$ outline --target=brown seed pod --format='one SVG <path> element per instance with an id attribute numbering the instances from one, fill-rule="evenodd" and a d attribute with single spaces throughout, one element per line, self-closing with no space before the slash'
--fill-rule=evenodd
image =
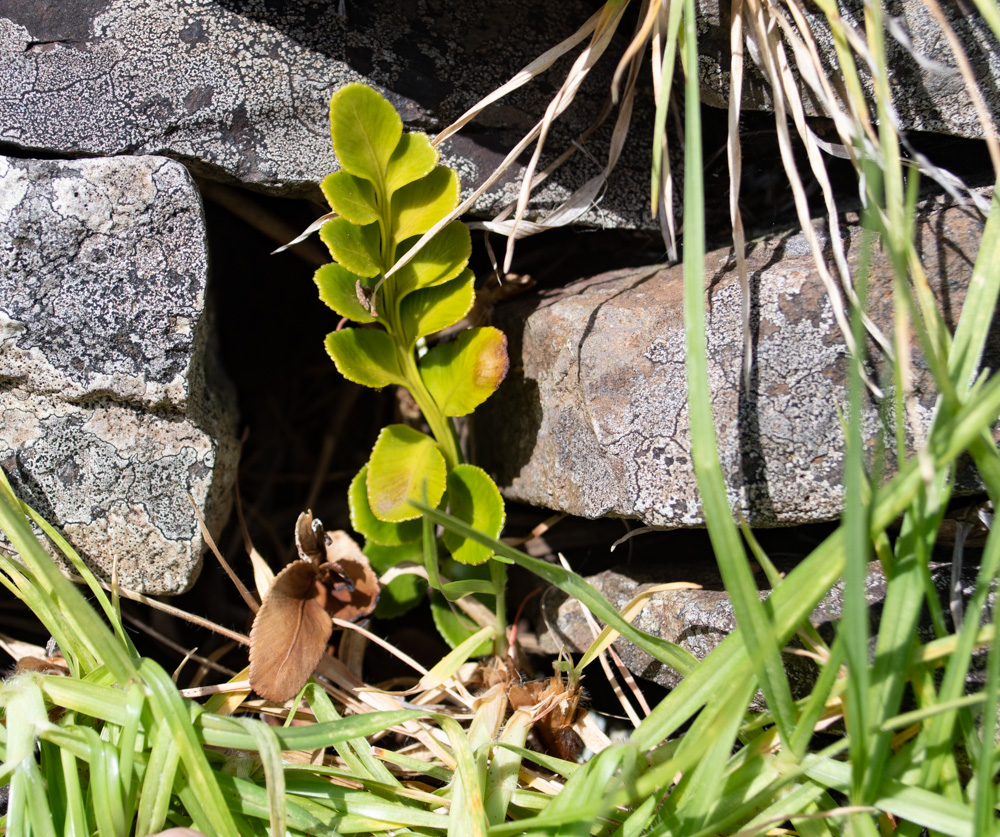
<path id="1" fill-rule="evenodd" d="M 296 522 L 295 535 L 295 541 L 297 550 L 301 559 L 311 561 L 317 565 L 324 563 L 326 558 L 325 531 L 322 522 L 314 518 L 310 510 L 300 514 Z"/>

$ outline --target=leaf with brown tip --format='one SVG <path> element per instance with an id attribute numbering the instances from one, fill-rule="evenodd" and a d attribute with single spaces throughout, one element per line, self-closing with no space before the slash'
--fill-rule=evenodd
<path id="1" fill-rule="evenodd" d="M 283 702 L 293 697 L 306 682 L 321 657 L 332 632 L 332 623 L 325 607 L 328 595 L 326 587 L 319 582 L 317 567 L 310 561 L 295 561 L 279 573 L 255 617 L 250 636 L 250 663 L 249 678 L 252 688 L 263 698 L 276 702 Z"/>

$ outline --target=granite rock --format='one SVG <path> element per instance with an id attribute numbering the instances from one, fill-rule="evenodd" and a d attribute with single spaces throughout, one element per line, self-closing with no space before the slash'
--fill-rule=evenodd
<path id="1" fill-rule="evenodd" d="M 973 138 L 984 139 L 984 132 L 964 85 L 962 74 L 941 27 L 924 0 L 902 0 L 898 3 L 883 4 L 888 29 L 885 39 L 889 77 L 899 129 L 929 131 Z M 942 14 L 956 34 L 976 78 L 988 112 L 995 115 L 1000 111 L 1000 43 L 971 0 L 940 3 Z M 703 102 L 716 107 L 727 108 L 730 89 L 730 3 L 713 0 L 698 0 L 700 69 Z M 770 84 L 754 59 L 759 50 L 752 41 L 750 22 L 744 17 L 745 64 L 742 108 L 750 110 L 774 111 Z M 814 3 L 799 6 L 830 79 L 842 79 L 830 29 L 822 12 Z M 863 0 L 844 0 L 836 5 L 845 23 L 861 34 L 865 31 Z M 825 116 L 811 92 L 799 78 L 799 88 L 807 114 Z M 859 79 L 868 98 L 872 100 L 872 80 L 863 62 L 858 62 Z M 779 7 L 770 6 L 769 10 L 785 14 Z M 794 56 L 790 55 L 790 61 L 796 73 Z M 785 15 L 794 30 L 791 15 Z"/>
<path id="2" fill-rule="evenodd" d="M 0 157 L 0 460 L 20 495 L 60 529 L 99 573 L 107 577 L 116 559 L 121 585 L 147 593 L 179 593 L 191 586 L 200 568 L 204 544 L 189 494 L 212 528 L 218 529 L 228 515 L 238 453 L 233 392 L 215 366 L 206 301 L 207 257 L 200 197 L 185 167 L 169 159 L 149 156 L 67 161 L 22 160 Z"/>
<path id="3" fill-rule="evenodd" d="M 327 118 L 330 95 L 343 83 L 362 80 L 382 90 L 400 111 L 408 128 L 435 133 L 521 68 L 582 25 L 593 12 L 593 4 L 580 0 L 556 4 L 510 0 L 484 5 L 445 0 L 396 0 L 372 3 L 284 0 L 0 0 L 0 140 L 30 156 L 160 154 L 182 160 L 199 176 L 239 183 L 275 194 L 321 198 L 316 183 L 337 167 L 330 145 Z M 514 93 L 443 146 L 444 159 L 458 170 L 467 191 L 483 180 L 542 115 L 568 65 L 564 60 L 549 74 Z M 601 226 L 653 227 L 648 210 L 652 101 L 644 94 L 637 97 L 631 137 L 603 200 L 582 219 Z M 586 150 L 549 179 L 534 205 L 536 209 L 552 208 L 603 167 L 611 124 L 583 143 Z M 556 154 L 590 125 L 606 97 L 615 58 L 605 57 L 557 127 L 548 147 Z M 478 214 L 491 216 L 515 196 L 515 171 L 486 193 L 474 208 Z"/>
<path id="4" fill-rule="evenodd" d="M 653 266 L 596 275 L 497 306 L 492 320 L 508 334 L 512 370 L 504 384 L 474 417 L 478 461 L 493 473 L 506 497 L 586 517 L 612 516 L 637 519 L 657 527 L 697 526 L 704 523 L 690 455 L 682 300 L 682 267 Z M 732 250 L 712 251 L 705 260 L 709 382 L 721 460 L 732 510 L 758 528 L 838 519 L 842 509 L 844 444 L 841 420 L 847 413 L 848 352 L 803 234 L 790 233 L 751 243 L 748 252 L 755 362 L 748 385 L 743 384 L 740 291 Z M 982 234 L 983 218 L 973 209 L 936 201 L 922 205 L 916 241 L 949 326 L 955 326 Z M 882 252 L 878 252 L 872 270 L 869 315 L 887 334 L 892 332 L 891 271 Z M 914 347 L 915 392 L 918 436 L 928 424 L 936 390 L 918 350 Z M 879 402 L 872 396 L 863 409 L 863 427 L 874 451 L 880 434 L 892 442 Z M 870 376 L 890 393 L 893 379 L 876 351 Z M 857 225 L 847 226 L 850 270 L 856 273 L 860 235 Z M 994 332 L 985 365 L 997 369 L 1000 343 Z M 974 488 L 974 478 L 965 473 L 962 484 Z"/>

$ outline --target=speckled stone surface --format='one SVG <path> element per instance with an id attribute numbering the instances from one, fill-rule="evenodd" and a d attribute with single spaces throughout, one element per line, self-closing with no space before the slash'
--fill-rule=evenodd
<path id="1" fill-rule="evenodd" d="M 51 152 L 91 155 L 158 153 L 183 161 L 199 176 L 242 183 L 270 193 L 321 198 L 316 183 L 337 167 L 329 142 L 327 111 L 331 93 L 347 81 L 367 81 L 385 93 L 400 111 L 408 128 L 435 133 L 530 62 L 581 26 L 594 11 L 593 3 L 575 0 L 555 4 L 507 0 L 482 5 L 451 0 L 388 0 L 376 3 L 323 0 L 0 0 L 0 140 L 37 157 Z M 441 147 L 446 162 L 458 169 L 466 192 L 482 181 L 541 117 L 570 65 L 564 59 L 552 71 L 506 98 Z M 653 227 L 648 212 L 652 98 L 639 95 L 628 144 L 602 200 L 582 220 L 598 226 Z M 621 48 L 613 47 L 585 84 L 574 105 L 557 124 L 548 147 L 553 157 L 589 126 L 605 100 L 616 61 L 628 38 L 623 30 Z M 533 210 L 551 209 L 603 168 L 614 115 L 608 125 L 582 144 L 585 150 L 550 178 L 539 193 Z M 515 170 L 489 190 L 474 207 L 478 214 L 491 216 L 516 196 Z"/>
<path id="2" fill-rule="evenodd" d="M 704 523 L 691 460 L 685 364 L 681 267 L 653 267 L 602 273 L 496 307 L 493 322 L 508 334 L 512 370 L 499 390 L 474 416 L 478 461 L 493 473 L 506 497 L 586 517 L 613 516 L 632 518 L 660 527 L 696 526 Z M 758 528 L 838 519 L 842 509 L 844 444 L 841 420 L 847 413 L 848 352 L 803 234 L 788 234 L 751 244 L 748 262 L 752 302 L 751 326 L 756 361 L 747 387 L 743 384 L 740 293 L 734 258 L 728 249 L 709 253 L 705 264 L 709 383 L 722 465 L 732 509 Z M 949 325 L 954 327 L 982 235 L 983 219 L 974 209 L 935 202 L 922 207 L 916 242 Z M 892 334 L 891 271 L 878 251 L 871 275 L 870 317 L 887 333 Z M 918 351 L 914 354 L 916 433 L 923 433 L 934 406 L 935 390 Z M 863 425 L 872 450 L 887 427 L 874 397 L 864 406 Z M 846 227 L 850 269 L 855 275 L 861 236 L 857 226 Z M 892 383 L 876 354 L 871 376 L 889 393 Z M 994 329 L 985 365 L 998 369 L 1000 346 Z"/>
<path id="3" fill-rule="evenodd" d="M 985 136 L 964 84 L 961 71 L 939 22 L 923 0 L 903 0 L 892 4 L 883 3 L 887 31 L 885 37 L 887 63 L 898 128 L 976 138 Z M 989 113 L 1000 114 L 1000 45 L 971 0 L 949 0 L 938 5 L 967 57 Z M 731 53 L 730 48 L 731 4 L 725 0 L 698 0 L 700 69 L 703 102 L 726 109 L 730 92 Z M 744 21 L 745 62 L 743 107 L 750 110 L 773 111 L 771 87 L 755 56 L 760 53 L 749 34 L 754 30 L 745 16 Z M 798 5 L 827 71 L 827 78 L 836 84 L 845 76 L 838 66 L 829 24 L 815 4 Z M 860 0 L 841 0 L 836 5 L 845 23 L 864 37 L 864 3 Z M 817 107 L 813 93 L 801 79 L 799 85 L 806 113 L 813 115 L 828 115 Z M 857 61 L 862 87 L 871 102 L 872 82 L 864 62 Z M 785 13 L 786 25 L 795 32 L 796 22 Z M 786 46 L 790 64 L 796 64 L 794 51 Z"/>
<path id="4" fill-rule="evenodd" d="M 107 160 L 33 161 L 0 157 L 0 461 L 22 497 L 65 533 L 73 545 L 105 577 L 117 557 L 121 585 L 148 593 L 174 593 L 186 590 L 200 570 L 203 542 L 189 493 L 211 525 L 218 528 L 227 516 L 238 454 L 233 393 L 215 367 L 206 312 L 207 255 L 200 198 L 184 166 L 160 157 L 121 157 Z"/>
<path id="5" fill-rule="evenodd" d="M 614 608 L 621 610 L 636 596 L 657 584 L 681 581 L 700 583 L 703 589 L 681 589 L 654 593 L 633 621 L 634 627 L 679 645 L 701 660 L 737 628 L 732 605 L 715 565 L 698 567 L 688 562 L 659 561 L 655 566 L 623 566 L 588 577 L 587 581 L 608 598 Z M 581 655 L 595 639 L 579 602 L 553 589 L 542 598 L 543 622 L 546 628 L 539 638 L 546 653 L 568 652 Z M 659 662 L 620 636 L 613 645 L 625 666 L 635 675 L 672 689 L 682 680 L 676 671 Z M 840 581 L 828 592 L 808 619 L 828 643 L 833 641 L 835 624 L 843 614 L 844 581 Z M 868 565 L 865 596 L 869 609 L 872 655 L 888 586 L 878 561 Z M 781 657 L 795 698 L 808 695 L 817 675 L 817 668 L 810 658 L 786 651 Z M 951 564 L 931 563 L 930 574 L 941 601 L 946 620 L 951 623 L 948 606 Z M 966 681 L 970 692 L 980 688 L 985 662 L 985 653 L 976 653 Z M 960 578 L 962 600 L 967 603 L 974 592 L 977 566 L 963 568 Z M 917 630 L 923 642 L 936 636 L 926 612 Z M 755 568 L 762 601 L 770 595 L 762 570 Z M 760 711 L 764 708 L 763 695 L 758 693 L 752 705 Z M 982 620 L 988 620 L 995 596 L 991 594 Z M 792 571 L 795 565 L 779 561 L 779 571 Z M 801 648 L 796 638 L 789 645 Z"/>

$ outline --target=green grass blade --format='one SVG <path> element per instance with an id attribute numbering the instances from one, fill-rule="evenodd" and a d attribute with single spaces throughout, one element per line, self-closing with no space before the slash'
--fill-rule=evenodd
<path id="1" fill-rule="evenodd" d="M 456 763 L 455 779 L 451 789 L 452 804 L 449 818 L 448 833 L 449 837 L 485 837 L 490 826 L 486 814 L 480 772 L 465 733 L 461 726 L 453 718 L 438 715 L 434 717 L 448 736 Z"/>
<path id="2" fill-rule="evenodd" d="M 783 740 L 789 742 L 795 725 L 790 688 L 781 658 L 781 647 L 759 599 L 759 593 L 737 528 L 732 518 L 724 478 L 719 461 L 709 383 L 705 325 L 705 239 L 704 222 L 705 214 L 701 151 L 700 106 L 695 0 L 684 0 L 684 44 L 686 73 L 685 155 L 684 311 L 687 348 L 686 360 L 692 458 L 704 515 L 716 558 L 739 625 L 756 651 L 754 657 L 756 673 Z"/>
<path id="3" fill-rule="evenodd" d="M 724 692 L 729 683 L 751 675 L 754 668 L 742 633 L 739 629 L 728 637 L 660 703 L 633 734 L 633 741 L 645 748 L 655 746 L 691 717 L 715 694 Z M 844 533 L 841 527 L 815 549 L 786 579 L 764 604 L 771 615 L 779 641 L 785 642 L 845 569 Z M 936 425 L 928 441 L 928 450 L 933 466 L 938 469 L 946 467 L 976 439 L 984 427 L 990 426 L 1000 410 L 1000 378 L 994 378 L 983 385 L 978 394 L 953 415 L 946 416 Z M 881 533 L 907 508 L 923 484 L 919 462 L 914 458 L 906 463 L 897 476 L 876 492 L 872 503 L 871 534 Z"/>
<path id="4" fill-rule="evenodd" d="M 38 766 L 32 758 L 22 762 L 15 772 L 8 803 L 8 812 L 19 807 L 19 800 L 23 798 L 26 817 L 21 831 L 16 824 L 9 825 L 9 833 L 13 835 L 28 833 L 27 826 L 31 828 L 32 837 L 56 837 L 53 821 L 44 779 Z M 21 793 L 15 792 L 19 786 Z"/>
<path id="5" fill-rule="evenodd" d="M 964 389 L 970 385 L 979 368 L 980 361 L 1000 293 L 1000 191 L 996 191 L 992 199 L 991 210 L 987 219 L 959 322 L 955 332 L 949 359 L 949 374 L 957 387 Z"/>
<path id="6" fill-rule="evenodd" d="M 906 785 L 896 779 L 884 778 L 871 804 L 879 809 L 938 833 L 952 837 L 973 837 L 973 824 L 967 806 L 921 788 Z M 827 787 L 842 793 L 848 792 L 852 782 L 852 765 L 828 759 L 818 759 L 807 766 L 806 775 Z"/>
<path id="7" fill-rule="evenodd" d="M 281 751 L 277 737 L 271 727 L 258 720 L 243 718 L 239 719 L 254 739 L 264 772 L 271 832 L 275 835 L 283 835 L 286 830 L 287 817 L 285 777 L 282 764 Z"/>
<path id="8" fill-rule="evenodd" d="M 419 508 L 428 523 L 441 525 L 461 535 L 489 546 L 499 555 L 526 569 L 580 601 L 595 615 L 656 659 L 670 666 L 683 675 L 687 675 L 699 664 L 696 658 L 686 650 L 677 645 L 646 634 L 625 621 L 605 597 L 578 575 L 559 566 L 530 556 L 477 531 L 461 521 L 445 513 L 415 501 L 414 505 Z"/>
<path id="9" fill-rule="evenodd" d="M 134 812 L 135 786 L 134 761 L 146 699 L 144 690 L 138 683 L 134 683 L 129 687 L 126 705 L 127 722 L 122 726 L 117 744 L 119 753 L 123 798 L 129 810 L 127 818 L 131 822 Z"/>
<path id="10" fill-rule="evenodd" d="M 980 835 L 996 834 L 996 815 L 997 795 L 996 782 L 997 753 L 992 744 L 996 739 L 998 701 L 1000 701 L 1000 647 L 994 642 L 990 648 L 987 660 L 985 695 L 981 720 L 983 746 L 980 749 L 979 757 L 975 765 L 975 786 L 973 794 L 973 810 L 976 833 Z M 992 623 L 995 627 L 997 623 L 996 610 L 994 607 Z"/>
<path id="11" fill-rule="evenodd" d="M 843 518 L 845 545 L 845 582 L 843 614 L 838 627 L 838 635 L 844 638 L 845 656 L 850 674 L 847 685 L 847 725 L 850 738 L 849 751 L 853 769 L 850 796 L 853 805 L 862 805 L 866 803 L 870 794 L 866 793 L 865 782 L 868 772 L 870 674 L 869 669 L 869 620 L 866 590 L 867 567 L 870 550 L 869 534 L 870 530 L 869 509 L 865 499 L 869 492 L 865 468 L 861 421 L 861 401 L 863 396 L 862 369 L 863 358 L 856 353 L 851 359 L 849 379 L 849 417 L 844 470 L 845 474 L 845 508 Z M 861 314 L 866 301 L 867 270 L 863 269 L 858 277 L 859 305 L 852 310 L 853 339 L 856 346 L 863 346 L 865 337 Z M 864 253 L 870 252 L 870 234 L 867 242 Z"/>
<path id="12" fill-rule="evenodd" d="M 658 796 L 650 795 L 630 813 L 623 823 L 614 833 L 611 837 L 639 837 L 646 832 L 647 827 L 655 814 L 658 801 Z"/>
<path id="13" fill-rule="evenodd" d="M 371 746 L 362 734 L 344 740 L 340 746 L 334 744 L 354 773 L 356 779 L 363 780 L 367 777 L 389 786 L 401 787 L 401 783 L 372 752 Z M 340 715 L 327 695 L 318 685 L 311 683 L 306 686 L 306 701 L 315 713 L 317 721 L 322 723 L 343 724 L 344 719 Z"/>
<path id="14" fill-rule="evenodd" d="M 516 753 L 523 759 L 535 763 L 557 775 L 568 779 L 581 765 L 546 754 L 514 745 L 507 742 L 499 742 L 496 748 L 510 750 Z"/>
<path id="15" fill-rule="evenodd" d="M 797 727 L 790 745 L 790 749 L 796 759 L 802 759 L 809 747 L 815 726 L 823 714 L 827 700 L 840 674 L 840 668 L 844 658 L 844 642 L 839 638 L 834 640 L 828 660 L 823 666 L 810 694 L 801 707 Z"/>
<path id="16" fill-rule="evenodd" d="M 267 790 L 251 781 L 220 773 L 218 777 L 219 788 L 228 806 L 237 814 L 247 818 L 252 828 L 256 828 L 255 820 L 269 821 L 271 816 L 269 795 Z M 324 824 L 332 817 L 318 806 L 309 805 L 310 800 L 299 798 L 292 789 L 285 803 L 288 828 L 311 835 L 336 835 L 336 830 Z M 241 828 L 239 833 L 244 834 L 246 830 Z M 318 810 L 323 816 L 315 815 Z"/>
<path id="17" fill-rule="evenodd" d="M 676 772 L 683 772 L 683 778 L 665 803 L 666 810 L 671 811 L 682 825 L 685 834 L 694 833 L 706 828 L 714 831 L 717 827 L 711 818 L 730 781 L 734 778 L 727 769 L 747 707 L 756 690 L 756 683 L 752 680 L 733 687 L 726 701 L 716 705 L 721 711 L 713 712 L 710 707 L 697 720 L 683 740 L 674 759 L 666 764 L 676 766 Z M 760 767 L 760 762 L 755 760 L 752 764 L 754 770 Z M 726 809 L 731 810 L 731 802 L 727 800 Z M 666 772 L 663 765 L 660 770 Z"/>
<path id="18" fill-rule="evenodd" d="M 187 706 L 167 674 L 152 660 L 144 659 L 140 666 L 140 672 L 150 691 L 149 702 L 157 724 L 163 725 L 169 729 L 180 754 L 180 761 L 187 788 L 191 793 L 184 796 L 186 804 L 190 802 L 203 811 L 211 833 L 219 837 L 237 837 L 237 831 L 217 782 L 217 776 L 208 763 L 203 747 L 195 732 Z"/>
<path id="19" fill-rule="evenodd" d="M 334 721 L 299 727 L 274 728 L 282 750 L 310 750 L 368 736 L 404 722 L 428 717 L 428 713 L 418 710 L 393 710 L 352 716 Z M 234 718 L 210 715 L 203 713 L 197 717 L 196 725 L 206 745 L 226 748 L 252 750 L 255 746 L 253 739 Z"/>
<path id="20" fill-rule="evenodd" d="M 31 507 L 21 502 L 22 509 L 69 560 L 90 591 L 95 600 L 100 607 L 123 647 L 131 658 L 138 658 L 139 655 L 123 626 L 118 608 L 112 605 L 93 573 L 76 551 L 55 528 Z"/>
<path id="21" fill-rule="evenodd" d="M 518 750 L 523 750 L 531 724 L 529 714 L 522 711 L 513 713 L 504 728 L 498 743 L 513 746 L 497 747 L 488 768 L 484 805 L 488 822 L 492 825 L 504 822 L 512 796 L 517 787 L 522 758 Z"/>
<path id="22" fill-rule="evenodd" d="M 38 676 L 38 683 L 44 694 L 55 705 L 122 727 L 129 723 L 128 693 L 116 688 L 84 680 L 54 676 Z"/>
<path id="23" fill-rule="evenodd" d="M 146 837 L 163 829 L 169 807 L 180 757 L 169 730 L 163 727 L 154 727 L 152 731 L 152 748 L 149 754 L 140 794 L 135 833 L 137 837 Z"/>
<path id="24" fill-rule="evenodd" d="M 76 642 L 71 630 L 60 617 L 57 605 L 39 589 L 33 572 L 2 552 L 0 556 L 0 581 L 12 594 L 23 602 L 49 631 L 61 648 L 65 648 L 64 655 L 71 672 L 76 675 L 83 670 L 90 671 L 100 665 L 89 648 Z"/>
<path id="25" fill-rule="evenodd" d="M 77 759 L 67 749 L 59 748 L 60 765 L 63 773 L 63 786 L 65 795 L 66 813 L 64 822 L 66 834 L 82 834 L 91 832 L 87 819 L 85 802 L 80 780 L 81 766 Z"/>
<path id="26" fill-rule="evenodd" d="M 104 837 L 116 837 L 127 833 L 119 766 L 117 754 L 112 746 L 102 740 L 93 729 L 80 728 L 80 732 L 86 737 L 89 749 L 89 787 L 98 833 Z"/>
<path id="27" fill-rule="evenodd" d="M 53 635 L 66 637 L 68 651 L 88 662 L 88 668 L 96 667 L 98 661 L 107 666 L 119 683 L 127 683 L 138 675 L 133 659 L 77 589 L 59 570 L 36 538 L 8 481 L 5 473 L 0 468 L 0 527 L 27 567 L 33 574 L 40 593 L 45 596 L 60 615 L 60 621 L 45 624 Z"/>

